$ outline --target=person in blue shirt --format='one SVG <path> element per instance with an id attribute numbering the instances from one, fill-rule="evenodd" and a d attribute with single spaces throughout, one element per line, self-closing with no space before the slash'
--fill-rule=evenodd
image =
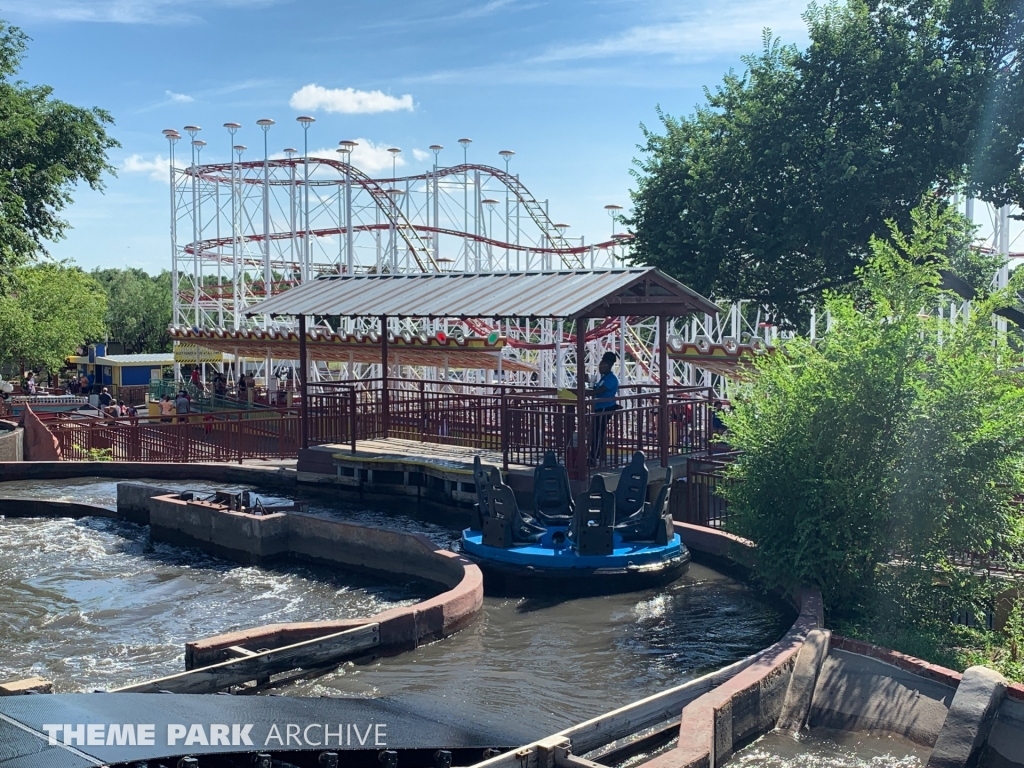
<path id="1" fill-rule="evenodd" d="M 598 368 L 600 376 L 594 388 L 590 393 L 594 400 L 594 415 L 592 420 L 591 441 L 589 459 L 589 466 L 597 466 L 604 458 L 606 434 L 608 422 L 612 415 L 619 407 L 617 401 L 617 393 L 619 386 L 619 382 L 612 370 L 618 356 L 613 352 L 606 352 L 602 357 Z"/>

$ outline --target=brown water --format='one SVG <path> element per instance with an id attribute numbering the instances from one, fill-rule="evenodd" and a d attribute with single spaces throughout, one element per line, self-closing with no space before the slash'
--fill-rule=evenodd
<path id="1" fill-rule="evenodd" d="M 895 736 L 876 736 L 867 734 L 823 729 L 814 729 L 796 738 L 787 734 L 771 732 L 735 754 L 727 764 L 731 768 L 923 768 L 927 763 L 931 750 Z"/>
<path id="2" fill-rule="evenodd" d="M 282 691 L 289 695 L 388 696 L 433 714 L 440 710 L 459 718 L 519 730 L 524 741 L 550 733 L 741 659 L 771 644 L 785 632 L 793 617 L 729 576 L 694 563 L 687 574 L 668 587 L 630 594 L 560 600 L 486 598 L 482 616 L 455 637 L 362 666 L 348 665 L 323 677 L 292 684 Z M 369 614 L 410 597 L 379 585 L 353 583 L 351 578 L 295 568 L 271 571 L 233 566 L 198 553 L 148 543 L 147 529 L 98 518 L 84 521 L 38 520 L 0 522 L 0 550 L 10 554 L 0 566 L 0 601 L 17 607 L 0 621 L 0 647 L 15 648 L 15 654 L 0 654 L 0 675 L 39 673 L 66 689 L 106 687 L 180 670 L 183 641 L 259 623 Z M 357 504 L 312 502 L 311 511 L 424 534 L 445 545 L 458 537 L 457 524 L 423 520 L 413 504 L 406 507 L 411 513 L 368 510 Z M 0 483 L 0 495 L 72 499 L 114 507 L 117 481 L 80 480 L 68 482 Z M 209 483 L 161 483 L 165 487 L 213 489 Z"/>

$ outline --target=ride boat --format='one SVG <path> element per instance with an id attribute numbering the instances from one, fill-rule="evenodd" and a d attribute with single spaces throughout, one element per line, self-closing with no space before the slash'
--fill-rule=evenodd
<path id="1" fill-rule="evenodd" d="M 512 489 L 504 483 L 498 467 L 485 467 L 477 456 L 474 461 L 474 479 L 478 497 L 474 525 L 462 532 L 461 550 L 482 568 L 488 592 L 503 594 L 557 593 L 590 594 L 631 591 L 671 582 L 687 570 L 691 555 L 674 529 L 668 504 L 671 487 L 671 467 L 654 503 L 645 502 L 648 480 L 644 454 L 637 451 L 628 466 L 623 469 L 614 492 L 607 491 L 603 477 L 595 474 L 587 490 L 573 498 L 566 468 L 558 463 L 554 452 L 546 452 L 543 463 L 534 470 L 533 514 L 521 510 Z"/>

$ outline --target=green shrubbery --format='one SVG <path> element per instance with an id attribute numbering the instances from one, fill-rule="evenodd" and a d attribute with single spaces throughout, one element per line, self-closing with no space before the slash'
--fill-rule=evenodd
<path id="1" fill-rule="evenodd" d="M 799 338 L 757 361 L 758 376 L 738 395 L 728 421 L 732 444 L 743 453 L 731 472 L 737 481 L 728 490 L 734 531 L 757 542 L 757 571 L 768 586 L 815 585 L 821 589 L 831 625 L 892 637 L 902 632 L 934 645 L 959 611 L 980 615 L 1009 584 L 963 565 L 967 552 L 1015 562 L 1024 531 L 1020 510 L 1012 500 L 1024 490 L 1024 392 L 1014 368 L 1021 360 L 993 324 L 991 311 L 1010 299 L 999 292 L 975 301 L 968 321 L 940 326 L 931 310 L 942 297 L 938 270 L 948 266 L 951 245 L 963 230 L 962 220 L 939 203 L 930 201 L 914 211 L 912 232 L 892 230 L 890 240 L 872 239 L 871 256 L 855 291 L 826 297 L 833 328 L 815 344 Z"/>

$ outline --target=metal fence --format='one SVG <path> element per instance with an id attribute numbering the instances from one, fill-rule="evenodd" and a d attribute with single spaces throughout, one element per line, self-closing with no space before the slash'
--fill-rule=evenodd
<path id="1" fill-rule="evenodd" d="M 146 462 L 227 462 L 248 459 L 294 458 L 299 446 L 299 419 L 297 410 L 280 410 L 257 412 L 233 412 L 175 417 L 167 421 L 135 418 L 80 420 L 54 419 L 46 424 L 57 440 L 64 460 L 102 460 Z"/>
<path id="2" fill-rule="evenodd" d="M 729 513 L 728 503 L 720 494 L 720 490 L 725 484 L 733 482 L 726 477 L 725 469 L 737 457 L 735 451 L 706 457 L 688 458 L 686 463 L 685 490 L 685 503 L 677 507 L 682 522 L 719 529 L 724 529 L 728 525 Z"/>
<path id="3" fill-rule="evenodd" d="M 572 468 L 578 444 L 578 409 L 575 399 L 558 399 L 555 390 L 489 385 L 419 381 L 374 379 L 340 384 L 322 384 L 310 387 L 310 420 L 320 412 L 336 414 L 335 440 L 328 439 L 332 430 L 311 428 L 311 442 L 345 442 L 389 437 L 425 442 L 439 442 L 476 449 L 501 451 L 504 463 L 535 465 L 541 461 L 545 452 L 551 449 Z M 661 456 L 661 407 L 657 387 L 630 386 L 617 400 L 617 410 L 595 414 L 592 401 L 585 401 L 583 413 L 587 429 L 587 446 L 602 443 L 590 451 L 594 468 L 612 468 L 626 465 L 635 451 L 642 450 L 651 458 Z M 673 388 L 668 392 L 666 445 L 669 457 L 707 451 L 711 437 L 711 391 L 705 388 Z M 352 426 L 341 423 L 347 418 Z"/>
<path id="4" fill-rule="evenodd" d="M 307 438 L 310 444 L 341 444 L 355 450 L 358 442 L 388 437 L 501 452 L 504 464 L 538 465 L 550 449 L 571 468 L 578 466 L 579 426 L 582 417 L 592 466 L 600 470 L 626 465 L 635 451 L 642 450 L 651 458 L 660 457 L 663 447 L 668 457 L 706 453 L 711 439 L 711 391 L 702 387 L 669 389 L 665 420 L 657 387 L 624 386 L 616 410 L 595 413 L 593 401 L 584 401 L 581 415 L 575 399 L 559 399 L 555 390 L 446 382 L 371 379 L 358 381 L 313 383 L 308 387 L 306 409 Z M 83 459 L 101 455 L 125 461 L 229 461 L 250 458 L 295 458 L 301 442 L 298 403 L 286 408 L 216 410 L 166 422 L 147 419 L 56 420 L 49 422 L 67 459 Z"/>

